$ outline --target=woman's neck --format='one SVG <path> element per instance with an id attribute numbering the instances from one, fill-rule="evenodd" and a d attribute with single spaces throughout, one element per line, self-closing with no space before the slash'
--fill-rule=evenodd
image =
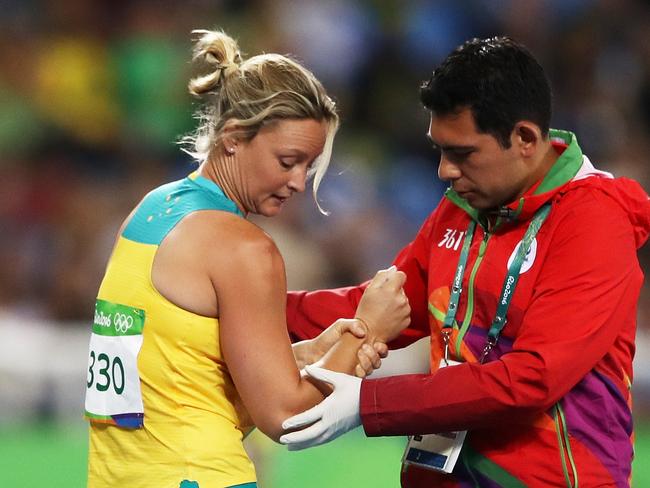
<path id="1" fill-rule="evenodd" d="M 209 155 L 207 159 L 201 164 L 197 171 L 202 176 L 212 181 L 217 184 L 228 198 L 234 202 L 245 217 L 249 212 L 244 204 L 242 179 L 240 174 L 236 169 L 236 164 L 233 157 L 226 157 L 222 158 Z"/>

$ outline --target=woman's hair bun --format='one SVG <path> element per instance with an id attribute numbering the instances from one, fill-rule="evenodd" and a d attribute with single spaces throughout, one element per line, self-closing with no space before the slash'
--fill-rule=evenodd
<path id="1" fill-rule="evenodd" d="M 192 79 L 189 84 L 189 91 L 196 96 L 218 89 L 224 80 L 239 70 L 242 59 L 237 42 L 222 31 L 195 30 L 191 33 L 196 36 L 193 52 L 193 59 L 195 63 L 209 66 L 213 70 L 207 74 Z"/>

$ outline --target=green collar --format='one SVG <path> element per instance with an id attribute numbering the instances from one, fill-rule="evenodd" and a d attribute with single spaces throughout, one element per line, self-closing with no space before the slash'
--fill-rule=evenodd
<path id="1" fill-rule="evenodd" d="M 533 194 L 538 195 L 548 192 L 563 185 L 575 177 L 583 163 L 583 154 L 578 144 L 576 136 L 571 132 L 562 130 L 552 129 L 548 132 L 551 140 L 567 144 L 567 147 L 544 178 Z"/>

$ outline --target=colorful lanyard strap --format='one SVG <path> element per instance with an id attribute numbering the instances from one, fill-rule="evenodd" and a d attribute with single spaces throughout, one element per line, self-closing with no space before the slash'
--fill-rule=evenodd
<path id="1" fill-rule="evenodd" d="M 514 258 L 510 266 L 503 284 L 496 314 L 488 332 L 486 343 L 479 362 L 483 363 L 487 355 L 497 343 L 501 332 L 507 323 L 506 315 L 519 277 L 522 265 L 534 239 L 550 211 L 551 206 L 548 202 L 536 212 L 525 234 Z M 444 356 L 446 363 L 448 360 L 450 336 L 455 322 L 455 318 L 462 289 L 462 283 L 471 244 L 476 226 L 476 222 L 472 220 L 469 225 L 464 241 L 452 287 L 452 291 L 448 308 L 442 327 L 443 342 L 445 347 Z"/>
<path id="2" fill-rule="evenodd" d="M 470 248 L 476 227 L 476 221 L 471 220 L 464 238 L 463 245 L 461 249 L 458 266 L 453 281 L 450 299 L 448 307 L 441 331 L 443 339 L 444 349 L 444 361 L 448 365 L 450 336 L 453 327 L 455 323 L 455 319 L 458 307 L 458 303 L 462 292 L 462 285 Z"/>

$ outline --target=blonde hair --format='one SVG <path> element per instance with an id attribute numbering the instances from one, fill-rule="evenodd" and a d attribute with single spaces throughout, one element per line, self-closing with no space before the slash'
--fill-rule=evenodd
<path id="1" fill-rule="evenodd" d="M 315 161 L 309 176 L 313 176 L 313 196 L 319 209 L 323 211 L 317 200 L 318 188 L 329 165 L 333 141 L 339 122 L 335 104 L 327 94 L 323 86 L 310 71 L 289 57 L 277 54 L 262 54 L 243 60 L 236 41 L 222 31 L 195 30 L 191 33 L 196 36 L 192 60 L 201 67 L 207 66 L 210 70 L 207 74 L 193 78 L 189 83 L 189 92 L 203 101 L 203 106 L 196 114 L 200 124 L 195 132 L 181 139 L 181 143 L 188 147 L 185 151 L 200 162 L 205 161 L 212 150 L 222 144 L 225 123 L 232 120 L 239 129 L 236 135 L 250 141 L 264 125 L 283 119 L 311 119 L 327 122 L 327 137 L 323 151 Z"/>

